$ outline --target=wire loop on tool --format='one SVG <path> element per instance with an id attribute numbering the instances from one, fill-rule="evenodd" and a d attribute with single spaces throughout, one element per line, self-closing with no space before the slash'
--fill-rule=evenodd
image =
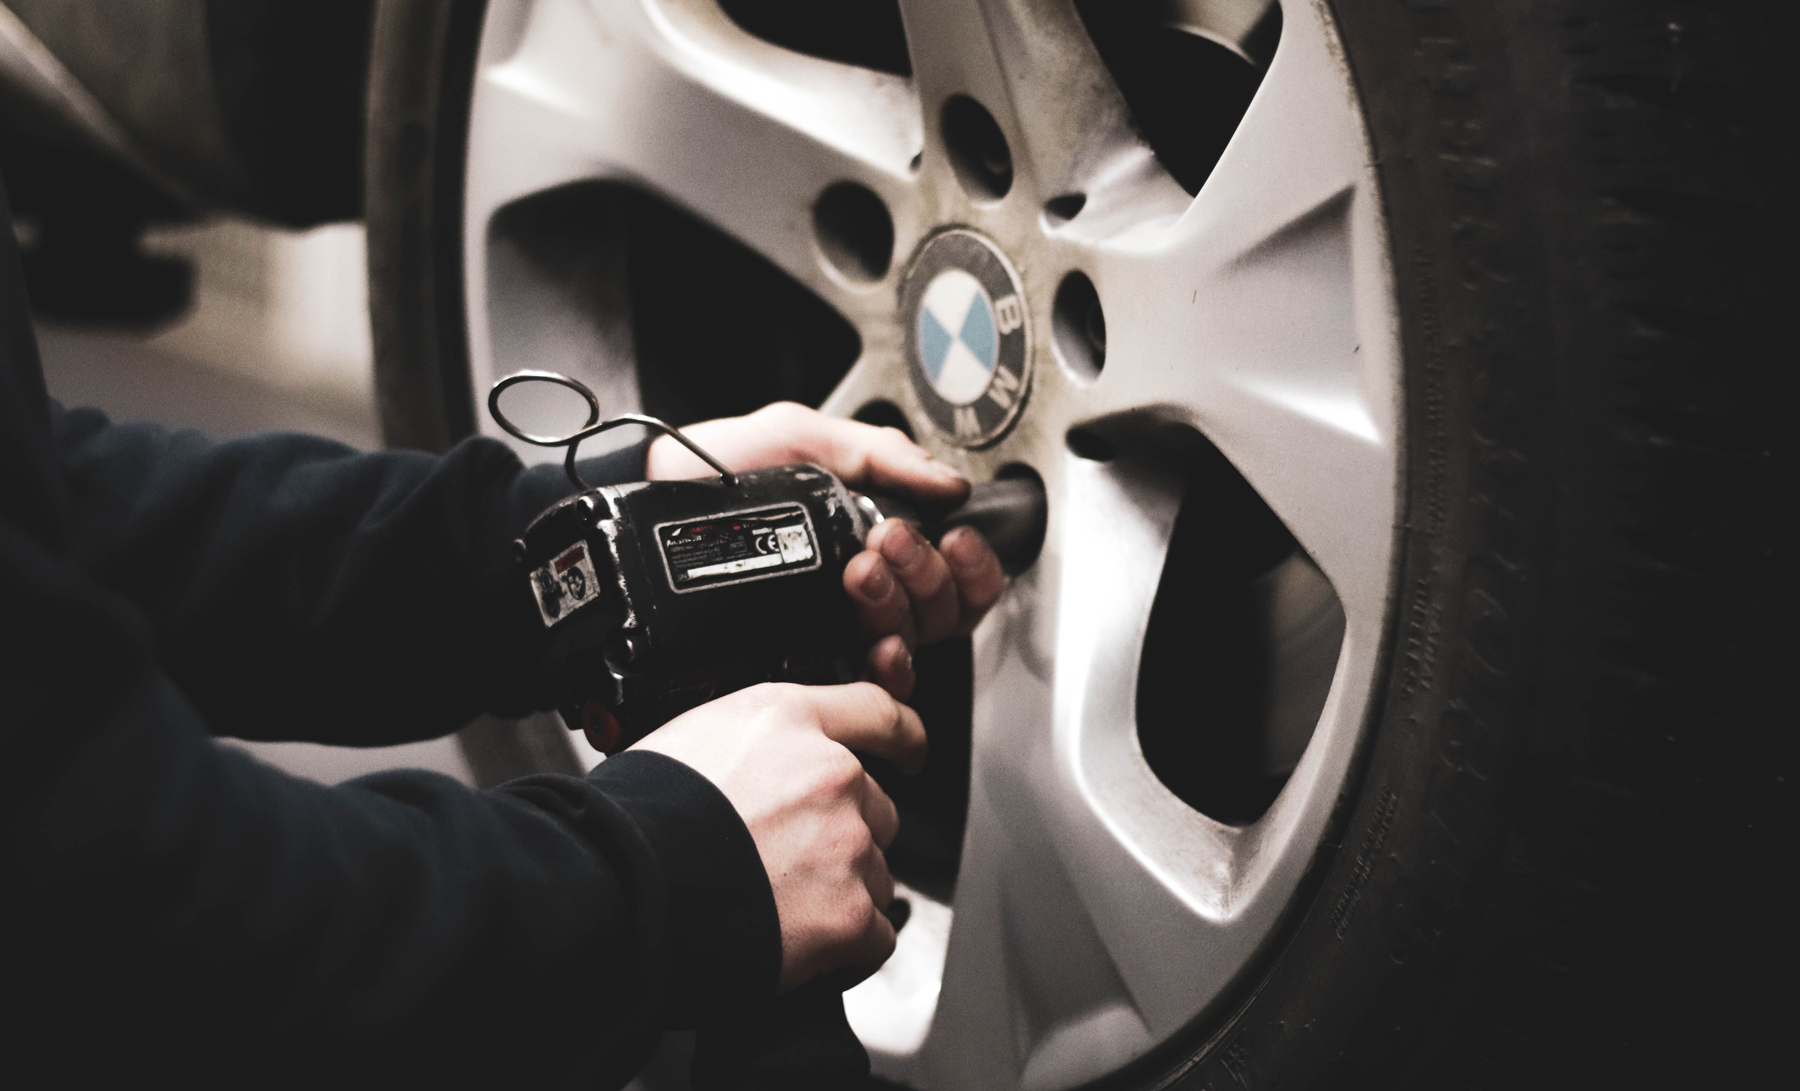
<path id="1" fill-rule="evenodd" d="M 563 469 L 573 485 L 584 491 L 591 488 L 580 476 L 576 468 L 576 452 L 581 441 L 624 424 L 638 424 L 671 437 L 718 472 L 722 484 L 730 488 L 737 484 L 736 475 L 717 459 L 687 437 L 677 428 L 657 418 L 639 414 L 624 414 L 600 422 L 600 404 L 596 395 L 579 380 L 555 372 L 523 370 L 500 379 L 490 390 L 487 401 L 490 416 L 509 434 L 529 444 L 550 447 L 568 447 Z M 509 388 L 527 382 L 548 382 L 574 391 L 582 396 L 588 407 L 588 419 L 582 427 L 567 436 L 546 436 L 529 433 L 515 425 L 502 411 L 499 404 L 500 395 Z"/>

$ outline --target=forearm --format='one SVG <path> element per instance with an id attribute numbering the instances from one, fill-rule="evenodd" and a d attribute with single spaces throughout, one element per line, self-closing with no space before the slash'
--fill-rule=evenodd
<path id="1" fill-rule="evenodd" d="M 7 808 L 0 826 L 0 895 L 15 939 L 4 959 L 14 993 L 32 998 L 31 1026 L 87 1025 L 163 1047 L 241 1057 L 332 1057 L 384 1063 L 413 1050 L 416 1062 L 628 1073 L 656 1032 L 703 993 L 684 952 L 715 949 L 728 996 L 772 991 L 780 947 L 772 902 L 753 846 L 728 803 L 698 775 L 656 755 L 604 766 L 592 780 L 542 776 L 484 794 L 427 773 L 390 773 L 331 789 L 290 778 L 211 741 L 197 711 L 155 666 L 133 609 L 11 534 L 0 554 L 9 627 L 33 634 L 0 670 Z M 532 1057 L 513 1057 L 511 1032 L 562 1028 Z M 759 925 L 747 931 L 722 926 L 725 904 Z"/>
<path id="2" fill-rule="evenodd" d="M 570 488 L 557 470 L 523 470 L 511 452 L 493 441 L 470 441 L 442 459 L 414 452 L 359 453 L 309 436 L 267 435 L 221 444 L 150 425 L 109 425 L 91 410 L 55 413 L 58 447 L 74 508 L 72 559 L 85 573 L 138 605 L 153 626 L 159 658 L 218 733 L 265 739 L 301 739 L 366 745 L 440 735 L 481 711 L 521 713 L 541 703 L 536 668 L 543 629 L 511 567 L 509 543 L 531 516 Z M 592 468 L 609 477 L 641 472 L 641 448 Z"/>

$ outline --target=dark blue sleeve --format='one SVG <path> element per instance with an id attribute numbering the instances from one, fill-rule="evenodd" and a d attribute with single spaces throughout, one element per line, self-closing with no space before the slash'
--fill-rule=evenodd
<path id="1" fill-rule="evenodd" d="M 583 778 L 541 775 L 483 793 L 428 772 L 393 772 L 329 788 L 289 777 L 213 740 L 212 734 L 380 741 L 444 731 L 477 709 L 516 711 L 537 702 L 529 602 L 502 565 L 507 540 L 522 521 L 567 488 L 554 474 L 526 471 L 499 445 L 475 440 L 442 459 L 403 453 L 365 455 L 303 436 L 270 436 L 229 443 L 52 408 L 45 396 L 11 232 L 0 231 L 0 936 L 0 978 L 10 1002 L 0 1033 L 7 1069 L 46 1086 L 123 1086 L 155 1080 L 202 1087 L 617 1087 L 642 1062 L 660 1029 L 772 996 L 781 958 L 775 905 L 751 836 L 724 796 L 698 773 L 657 754 L 622 754 Z"/>
<path id="2" fill-rule="evenodd" d="M 124 1071 L 216 1069 L 262 1086 L 267 1065 L 310 1085 L 346 1082 L 346 1070 L 400 1084 L 618 1085 L 641 1063 L 658 1030 L 772 994 L 781 952 L 774 904 L 750 835 L 717 788 L 676 761 L 638 752 L 604 762 L 588 779 L 541 775 L 484 794 L 428 772 L 387 773 L 329 788 L 294 779 L 212 741 L 199 711 L 157 666 L 145 615 L 0 519 L 0 597 L 7 641 L 0 665 L 0 801 L 0 912 L 9 941 L 0 947 L 0 973 L 16 1003 L 2 1036 L 13 1058 L 53 1058 L 74 1086 Z"/>
<path id="3" fill-rule="evenodd" d="M 274 433 L 215 444 L 199 434 L 146 423 L 110 424 L 95 410 L 52 408 L 51 424 L 68 499 L 69 559 L 85 574 L 138 607 L 148 622 L 159 663 L 218 733 L 241 737 L 371 745 L 443 735 L 481 712 L 518 715 L 547 704 L 537 669 L 544 633 L 525 583 L 511 563 L 509 544 L 536 513 L 571 490 L 558 467 L 526 469 L 496 440 L 470 439 L 442 458 L 415 452 L 360 453 L 314 436 Z M 585 466 L 591 481 L 637 480 L 643 473 L 642 444 Z"/>

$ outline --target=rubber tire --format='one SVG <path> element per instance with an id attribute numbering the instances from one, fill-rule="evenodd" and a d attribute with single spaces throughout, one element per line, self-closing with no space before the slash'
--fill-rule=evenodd
<path id="1" fill-rule="evenodd" d="M 378 0 L 374 13 L 366 126 L 364 198 L 377 404 L 385 441 L 388 447 L 444 452 L 476 431 L 474 400 L 470 384 L 462 273 L 462 180 L 473 69 L 485 7 L 484 0 Z M 533 772 L 582 773 L 567 732 L 549 715 L 517 721 L 481 716 L 457 732 L 458 743 L 479 787 L 490 787 Z"/>
<path id="2" fill-rule="evenodd" d="M 1766 352 L 1793 279 L 1778 272 L 1767 233 L 1785 222 L 1795 145 L 1776 124 L 1774 4 L 1564 0 L 1335 1 L 1332 6 L 1369 127 L 1388 221 L 1405 365 L 1406 497 L 1399 588 L 1377 716 L 1342 822 L 1287 937 L 1228 1017 L 1113 1084 L 1184 1087 L 1736 1087 L 1776 1042 L 1770 993 L 1784 933 L 1774 877 L 1793 857 L 1785 827 L 1790 754 L 1775 707 L 1777 510 L 1792 484 L 1776 472 L 1776 359 Z"/>
<path id="3" fill-rule="evenodd" d="M 442 452 L 476 431 L 474 398 L 470 384 L 462 267 L 462 194 L 473 71 L 486 0 L 377 0 L 372 37 L 366 134 L 364 201 L 377 400 L 385 440 L 389 446 Z"/>
<path id="4" fill-rule="evenodd" d="M 1759 998 L 1779 963 L 1774 875 L 1785 868 L 1789 752 L 1774 707 L 1778 478 L 1775 359 L 1765 351 L 1789 286 L 1772 257 L 1795 155 L 1776 118 L 1774 5 L 1577 0 L 1338 0 L 1332 5 L 1368 123 L 1388 218 L 1405 370 L 1405 519 L 1393 623 L 1376 712 L 1326 845 L 1265 960 L 1223 1007 L 1101 1087 L 1421 1087 L 1665 1086 L 1699 1075 L 1719 1086 L 1772 1047 L 1775 1009 Z M 391 442 L 436 449 L 474 428 L 461 303 L 460 202 L 470 69 L 482 4 L 382 0 L 376 22 L 367 201 L 381 411 Z"/>

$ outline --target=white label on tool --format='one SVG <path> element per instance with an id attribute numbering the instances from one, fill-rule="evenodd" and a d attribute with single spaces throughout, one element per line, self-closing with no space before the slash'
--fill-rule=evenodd
<path id="1" fill-rule="evenodd" d="M 673 590 L 684 592 L 815 569 L 820 565 L 815 536 L 805 509 L 795 504 L 775 508 L 718 515 L 657 526 L 656 534 Z"/>
<path id="2" fill-rule="evenodd" d="M 534 570 L 531 575 L 531 586 L 545 626 L 549 627 L 569 616 L 585 604 L 599 597 L 600 591 L 599 582 L 585 540 L 580 540 L 548 563 Z"/>

